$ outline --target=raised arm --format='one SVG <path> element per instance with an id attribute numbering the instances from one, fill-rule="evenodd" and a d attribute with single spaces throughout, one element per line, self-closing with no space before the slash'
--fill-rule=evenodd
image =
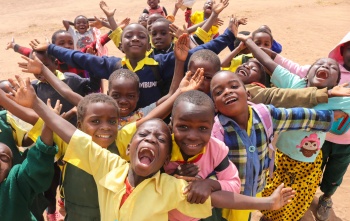
<path id="1" fill-rule="evenodd" d="M 230 67 L 232 59 L 238 55 L 240 51 L 242 51 L 245 47 L 244 43 L 243 42 L 239 42 L 241 43 L 233 50 L 223 59 L 221 61 L 221 67 Z"/>
<path id="2" fill-rule="evenodd" d="M 116 9 L 112 10 L 110 10 L 106 2 L 104 1 L 100 1 L 100 4 L 99 2 L 100 7 L 105 14 L 110 25 L 111 30 L 114 30 L 118 28 L 118 26 L 114 18 L 114 16 Z"/>
<path id="3" fill-rule="evenodd" d="M 74 25 L 74 23 L 70 21 L 66 20 L 62 20 L 62 22 L 66 30 L 68 31 L 69 27 L 72 25 Z"/>
<path id="4" fill-rule="evenodd" d="M 201 28 L 205 31 L 208 32 L 214 24 L 218 18 L 219 14 L 229 5 L 229 0 L 220 0 L 220 2 L 218 3 L 214 3 L 212 12 L 210 16 L 207 20 L 203 25 Z"/>
<path id="5" fill-rule="evenodd" d="M 24 107 L 31 108 L 42 118 L 49 128 L 51 128 L 61 139 L 68 144 L 76 129 L 73 125 L 52 111 L 37 97 L 33 87 L 31 85 L 29 78 L 23 79 L 20 76 L 16 75 L 17 83 L 13 79 L 9 79 L 13 86 L 18 86 L 17 91 L 10 89 L 14 96 L 8 95 L 6 96 L 8 97 Z"/>
<path id="6" fill-rule="evenodd" d="M 190 41 L 188 34 L 182 34 L 179 38 L 175 43 L 174 49 L 175 59 L 175 68 L 173 77 L 168 94 L 159 99 L 156 104 L 157 106 L 159 105 L 169 98 L 177 90 L 182 79 L 184 75 L 184 69 L 185 61 L 187 57 L 189 49 L 189 45 Z"/>
<path id="7" fill-rule="evenodd" d="M 27 62 L 20 62 L 19 65 L 23 72 L 37 74 L 42 74 L 52 87 L 65 99 L 72 104 L 72 105 L 77 106 L 80 101 L 83 97 L 79 94 L 74 92 L 69 86 L 62 81 L 57 78 L 47 67 L 43 65 L 41 61 L 36 57 L 35 53 L 33 53 L 33 58 L 35 59 L 31 59 L 26 57 L 21 57 Z"/>

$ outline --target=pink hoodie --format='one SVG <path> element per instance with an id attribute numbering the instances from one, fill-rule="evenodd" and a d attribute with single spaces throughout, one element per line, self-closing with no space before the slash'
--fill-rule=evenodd
<path id="1" fill-rule="evenodd" d="M 333 58 L 334 59 L 339 63 L 339 67 L 341 72 L 341 78 L 339 84 L 350 82 L 350 71 L 346 70 L 343 66 L 343 64 L 344 64 L 342 55 L 340 53 L 340 47 L 344 44 L 348 42 L 350 42 L 350 32 L 348 32 L 345 36 L 331 51 L 328 56 L 329 58 Z M 306 76 L 309 69 L 311 65 L 306 65 L 302 66 L 288 59 L 283 57 L 279 54 L 278 53 L 274 60 L 276 63 L 289 70 L 290 72 L 295 74 L 303 78 Z M 341 135 L 336 135 L 332 133 L 327 133 L 326 138 L 326 140 L 334 143 L 341 144 L 350 144 L 350 130 L 348 130 L 345 134 Z"/>

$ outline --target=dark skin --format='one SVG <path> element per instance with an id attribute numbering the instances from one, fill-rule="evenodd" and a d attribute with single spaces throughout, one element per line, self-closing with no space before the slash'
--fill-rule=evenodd
<path id="1" fill-rule="evenodd" d="M 346 70 L 350 71 L 350 42 L 345 43 L 342 47 L 341 45 L 340 51 L 342 56 L 343 56 L 343 60 L 344 62 L 343 66 Z"/>
<path id="2" fill-rule="evenodd" d="M 6 145 L 4 143 L 0 143 L 0 183 L 2 183 L 7 177 L 12 167 L 12 163 L 13 157 L 11 149 Z"/>

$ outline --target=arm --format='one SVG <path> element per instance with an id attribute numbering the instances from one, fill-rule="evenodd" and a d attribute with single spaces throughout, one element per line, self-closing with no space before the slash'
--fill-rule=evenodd
<path id="1" fill-rule="evenodd" d="M 244 210 L 248 209 L 267 210 L 276 210 L 280 208 L 289 203 L 294 196 L 295 192 L 290 188 L 283 188 L 285 184 L 281 184 L 273 193 L 270 197 L 252 197 L 246 196 L 239 194 L 230 192 L 222 191 L 213 192 L 211 195 L 211 202 L 213 207 L 220 208 L 237 209 Z"/>
<path id="2" fill-rule="evenodd" d="M 176 0 L 174 8 L 172 15 L 175 17 L 179 8 L 182 6 L 183 2 L 183 0 Z"/>
<path id="3" fill-rule="evenodd" d="M 188 54 L 189 48 L 189 44 L 190 40 L 188 34 L 184 34 L 180 36 L 180 37 L 175 43 L 174 50 L 175 58 L 175 67 L 173 79 L 169 90 L 168 94 L 159 99 L 156 103 L 157 106 L 164 102 L 166 100 L 173 94 L 174 94 L 178 87 L 184 75 L 184 64 Z"/>
<path id="4" fill-rule="evenodd" d="M 218 4 L 214 3 L 213 7 L 212 8 L 212 12 L 209 18 L 203 25 L 201 28 L 206 32 L 208 32 L 214 24 L 216 21 L 220 13 L 229 5 L 229 1 L 227 0 L 221 0 Z"/>
<path id="5" fill-rule="evenodd" d="M 244 43 L 242 42 L 241 41 L 238 47 L 237 47 L 232 51 L 222 60 L 221 61 L 221 67 L 230 67 L 232 59 L 238 55 L 240 51 L 244 49 L 245 47 Z"/>
<path id="6" fill-rule="evenodd" d="M 100 3 L 100 7 L 105 14 L 107 18 L 111 28 L 111 30 L 114 30 L 118 28 L 118 26 L 115 20 L 114 21 L 114 16 L 116 9 L 112 10 L 111 11 L 105 1 L 101 1 Z"/>
<path id="7" fill-rule="evenodd" d="M 68 31 L 68 30 L 70 26 L 70 25 L 74 25 L 74 23 L 70 21 L 66 20 L 63 20 L 62 22 L 66 30 Z"/>
<path id="8" fill-rule="evenodd" d="M 16 52 L 28 57 L 29 57 L 29 56 L 32 51 L 30 48 L 28 48 L 21 46 L 17 44 L 16 45 L 13 37 L 12 40 L 12 41 L 7 43 L 7 45 L 6 50 L 7 50 L 11 48 Z"/>
<path id="9" fill-rule="evenodd" d="M 7 110 L 22 120 L 32 125 L 34 125 L 37 121 L 39 118 L 38 116 L 32 109 L 24 107 L 18 104 L 12 100 L 8 98 L 4 91 L 0 90 L 0 106 L 2 106 Z"/>
<path id="10" fill-rule="evenodd" d="M 30 59 L 31 58 L 22 57 L 26 62 L 19 63 L 19 66 L 24 69 L 22 69 L 23 72 L 37 74 L 42 74 L 52 87 L 65 99 L 72 104 L 72 105 L 77 106 L 80 101 L 83 97 L 79 94 L 74 92 L 69 86 L 62 81 L 57 78 L 47 67 L 43 65 L 39 59 L 37 58 L 35 54 L 33 54 L 34 58 L 34 60 Z"/>

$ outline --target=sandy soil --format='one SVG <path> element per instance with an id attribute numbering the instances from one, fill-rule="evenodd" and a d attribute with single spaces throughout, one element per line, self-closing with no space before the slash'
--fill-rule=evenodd
<path id="1" fill-rule="evenodd" d="M 229 6 L 220 17 L 225 20 L 225 24 L 220 28 L 223 31 L 231 14 L 248 17 L 249 24 L 239 29 L 252 31 L 264 24 L 269 25 L 276 40 L 283 45 L 283 55 L 301 64 L 311 64 L 318 58 L 327 56 L 329 52 L 349 30 L 350 24 L 350 2 L 346 0 L 292 0 L 232 0 Z M 21 59 L 19 55 L 11 51 L 4 50 L 6 44 L 13 36 L 18 44 L 27 46 L 30 40 L 37 38 L 43 41 L 45 37 L 51 38 L 52 33 L 59 29 L 63 29 L 62 19 L 72 20 L 78 15 L 83 14 L 89 17 L 104 15 L 98 6 L 99 0 L 86 1 L 82 0 L 63 0 L 57 1 L 39 0 L 33 1 L 29 0 L 13 1 L 0 0 L 0 19 L 3 23 L 0 27 L 0 45 L 3 49 L 0 55 L 0 79 L 5 79 L 22 72 L 16 65 Z M 330 220 L 337 220 L 349 221 L 350 197 L 350 171 L 348 171 L 342 185 L 333 197 L 334 207 Z M 145 0 L 131 0 L 127 1 L 106 1 L 111 8 L 117 8 L 115 17 L 118 21 L 129 16 L 135 22 L 146 4 Z M 320 193 L 318 192 L 310 209 L 302 220 L 314 220 L 314 212 Z M 168 12 L 172 12 L 174 1 L 164 0 L 160 3 L 167 8 Z M 110 55 L 122 56 L 112 43 L 108 43 Z M 184 22 L 183 13 L 179 10 L 176 23 L 181 26 Z M 197 0 L 193 10 L 200 10 L 205 0 Z M 225 55 L 226 50 L 220 56 Z M 109 31 L 104 29 L 103 33 Z"/>

